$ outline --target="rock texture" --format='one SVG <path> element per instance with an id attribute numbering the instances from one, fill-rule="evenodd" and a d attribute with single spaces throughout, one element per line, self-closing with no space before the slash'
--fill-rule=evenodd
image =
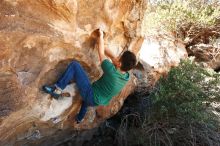
<path id="1" fill-rule="evenodd" d="M 46 83 L 49 84 L 55 82 L 65 69 L 68 63 L 74 59 L 79 61 L 87 71 L 92 81 L 96 80 L 101 74 L 97 53 L 95 46 L 97 34 L 95 30 L 101 27 L 105 32 L 105 37 L 106 47 L 110 47 L 115 54 L 119 54 L 123 49 L 128 49 L 137 53 L 140 48 L 143 39 L 140 34 L 141 23 L 146 7 L 146 0 L 46 0 L 0 0 L 0 145 L 53 145 L 62 140 L 75 130 L 89 129 L 96 126 L 107 118 L 113 115 L 119 110 L 128 94 L 131 92 L 134 86 L 132 80 L 127 86 L 118 96 L 113 99 L 109 106 L 105 107 L 98 107 L 96 113 L 94 108 L 90 109 L 83 123 L 79 125 L 74 125 L 72 121 L 80 106 L 81 100 L 73 84 L 65 89 L 71 92 L 71 97 L 66 97 L 57 101 L 41 91 L 41 86 Z M 82 136 L 83 132 L 75 132 L 73 137 Z"/>
<path id="2" fill-rule="evenodd" d="M 188 56 L 187 51 L 186 49 L 183 41 L 177 38 L 171 33 L 169 33 L 165 31 L 160 30 L 160 31 L 156 30 L 152 30 L 152 32 L 146 35 L 143 43 L 139 52 L 139 57 L 144 69 L 145 73 L 144 72 L 145 77 L 143 76 L 146 80 L 145 82 L 148 82 L 148 87 L 153 87 L 157 81 L 161 76 L 166 76 L 169 70 L 173 67 L 178 66 L 178 63 L 179 65 L 181 59 L 186 59 Z"/>
<path id="3" fill-rule="evenodd" d="M 203 63 L 203 64 L 205 67 L 209 67 L 217 71 L 219 71 L 220 69 L 220 39 L 217 39 L 216 43 L 212 44 L 200 44 L 194 45 L 189 47 L 188 51 L 191 55 L 195 56 L 195 60 L 198 62 Z"/>

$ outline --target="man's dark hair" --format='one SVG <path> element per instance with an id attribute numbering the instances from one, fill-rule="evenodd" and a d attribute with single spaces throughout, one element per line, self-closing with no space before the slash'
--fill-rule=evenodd
<path id="1" fill-rule="evenodd" d="M 137 60 L 135 54 L 129 51 L 125 51 L 120 58 L 121 66 L 120 70 L 121 69 L 123 71 L 128 71 L 135 67 L 136 65 Z"/>

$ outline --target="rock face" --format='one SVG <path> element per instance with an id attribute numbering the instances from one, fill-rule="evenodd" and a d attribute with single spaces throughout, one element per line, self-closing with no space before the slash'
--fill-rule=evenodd
<path id="1" fill-rule="evenodd" d="M 181 59 L 186 59 L 188 56 L 187 51 L 185 47 L 184 42 L 179 39 L 175 37 L 170 33 L 163 31 L 152 31 L 152 33 L 148 35 L 145 36 L 145 39 L 143 43 L 139 52 L 139 57 L 145 71 L 146 78 L 149 86 L 153 87 L 158 79 L 162 76 L 166 76 L 166 75 L 171 68 L 177 66 L 180 62 Z"/>
<path id="2" fill-rule="evenodd" d="M 146 0 L 46 0 L 1 0 L 0 3 L 0 100 L 0 145 L 53 145 L 62 139 L 67 137 L 69 133 L 75 130 L 89 129 L 96 126 L 107 118 L 113 115 L 119 110 L 128 94 L 132 91 L 134 85 L 132 81 L 128 83 L 126 88 L 116 98 L 115 96 L 108 107 L 98 107 L 95 112 L 94 107 L 89 110 L 83 123 L 79 125 L 74 125 L 72 121 L 80 107 L 81 99 L 73 83 L 65 89 L 71 92 L 71 97 L 66 97 L 57 101 L 41 91 L 41 85 L 54 83 L 63 72 L 70 61 L 74 60 L 78 60 L 87 71 L 92 82 L 102 74 L 99 66 L 98 55 L 95 46 L 97 36 L 96 29 L 100 28 L 105 31 L 105 37 L 106 47 L 110 47 L 115 54 L 119 54 L 122 50 L 127 49 L 137 53 L 143 40 L 140 34 L 140 29 L 146 7 Z M 75 132 L 75 137 L 83 133 Z"/>
<path id="3" fill-rule="evenodd" d="M 205 67 L 209 67 L 215 69 L 213 70 L 219 71 L 220 69 L 220 39 L 218 39 L 213 45 L 211 44 L 200 44 L 194 45 L 189 47 L 189 53 L 194 56 L 196 61 L 199 62 L 203 63 Z"/>

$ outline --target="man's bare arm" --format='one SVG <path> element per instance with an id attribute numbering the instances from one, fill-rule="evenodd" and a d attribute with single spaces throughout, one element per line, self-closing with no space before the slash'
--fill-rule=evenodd
<path id="1" fill-rule="evenodd" d="M 115 60 L 117 58 L 112 52 L 109 48 L 105 48 L 105 52 L 106 56 L 108 56 L 111 60 Z"/>
<path id="2" fill-rule="evenodd" d="M 102 32 L 99 28 L 99 36 L 98 47 L 98 51 L 100 62 L 103 63 L 101 62 L 107 58 L 105 55 L 104 41 L 103 36 L 103 30 Z"/>

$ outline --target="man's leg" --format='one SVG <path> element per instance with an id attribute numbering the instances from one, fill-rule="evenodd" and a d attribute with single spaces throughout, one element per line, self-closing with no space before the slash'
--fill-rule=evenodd
<path id="1" fill-rule="evenodd" d="M 80 94 L 83 99 L 83 102 L 79 113 L 77 117 L 79 118 L 79 121 L 81 121 L 84 117 L 86 113 L 88 105 L 89 106 L 93 106 L 94 104 L 93 92 L 92 89 L 91 84 L 88 77 L 86 73 L 79 63 L 76 61 L 74 61 L 70 63 L 65 72 L 59 79 L 55 85 L 57 87 L 63 89 L 66 87 L 71 80 L 75 80 L 77 86 L 79 90 Z"/>
<path id="2" fill-rule="evenodd" d="M 71 80 L 75 79 L 76 73 L 77 67 L 78 69 L 77 64 L 79 62 L 74 61 L 70 63 L 65 71 L 62 75 L 58 80 L 55 85 L 57 86 L 55 87 L 58 87 L 63 90 L 69 83 Z"/>
<path id="3" fill-rule="evenodd" d="M 77 124 L 78 123 L 80 123 L 84 117 L 87 111 L 88 106 L 95 106 L 94 104 L 94 100 L 93 93 L 90 81 L 86 73 L 79 63 L 75 61 L 71 63 L 74 68 L 74 75 L 73 79 L 74 79 L 79 90 L 80 94 L 83 99 L 81 107 L 79 112 L 76 117 Z"/>
<path id="4" fill-rule="evenodd" d="M 58 81 L 57 80 L 56 86 L 62 89 L 64 89 L 71 80 L 73 80 L 75 81 L 80 93 L 80 94 L 85 102 L 89 102 L 90 104 L 90 99 L 89 97 L 93 96 L 92 91 L 92 89 L 90 81 L 85 71 L 82 67 L 77 61 L 72 61 L 65 72 Z"/>
<path id="5" fill-rule="evenodd" d="M 82 104 L 79 112 L 76 117 L 77 124 L 78 123 L 80 123 L 84 117 L 87 111 L 87 108 L 88 106 L 86 102 L 82 101 Z"/>
<path id="6" fill-rule="evenodd" d="M 74 61 L 70 63 L 65 71 L 59 79 L 56 84 L 52 86 L 44 85 L 43 88 L 44 91 L 52 95 L 53 97 L 58 98 L 59 98 L 62 92 L 62 91 L 68 84 L 72 79 L 74 79 L 76 67 L 76 61 Z"/>
<path id="7" fill-rule="evenodd" d="M 54 88 L 57 88 L 61 90 L 62 90 L 68 85 L 71 80 L 75 80 L 78 88 L 79 88 L 80 92 L 80 94 L 84 97 L 86 96 L 86 92 L 91 86 L 91 84 L 84 70 L 81 66 L 77 61 L 72 61 L 68 66 L 66 70 L 58 80 L 55 85 L 56 86 L 51 87 L 52 89 L 50 90 L 54 90 Z M 49 87 L 50 89 L 50 86 L 48 86 Z"/>

